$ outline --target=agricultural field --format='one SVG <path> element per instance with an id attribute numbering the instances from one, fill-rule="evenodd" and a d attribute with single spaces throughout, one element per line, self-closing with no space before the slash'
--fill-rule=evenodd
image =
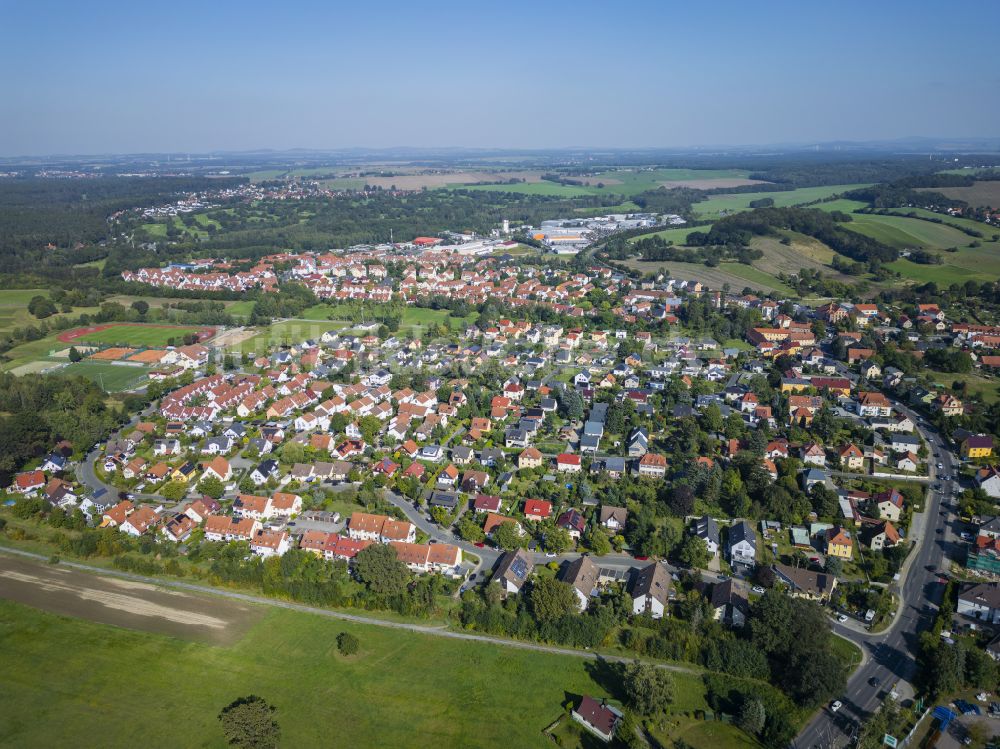
<path id="1" fill-rule="evenodd" d="M 147 367 L 112 363 L 108 362 L 82 360 L 78 362 L 71 363 L 55 371 L 56 374 L 67 376 L 82 376 L 100 385 L 105 392 L 114 393 L 137 388 L 144 384 L 148 371 Z"/>
<path id="2" fill-rule="evenodd" d="M 915 263 L 905 258 L 901 258 L 886 265 L 890 269 L 900 273 L 902 277 L 919 283 L 925 283 L 933 281 L 940 285 L 950 285 L 954 283 L 963 283 L 970 280 L 981 280 L 983 273 L 950 265 L 932 265 Z"/>
<path id="3" fill-rule="evenodd" d="M 132 324 L 111 323 L 104 329 L 76 335 L 71 331 L 61 337 L 63 341 L 138 347 L 157 347 L 169 345 L 170 340 L 177 342 L 182 340 L 184 336 L 205 331 L 206 327 Z"/>
<path id="4" fill-rule="evenodd" d="M 994 180 L 987 181 L 976 181 L 973 185 L 965 187 L 954 187 L 924 188 L 924 191 L 937 192 L 955 200 L 962 200 L 974 207 L 987 206 L 1000 210 L 1000 181 Z"/>
<path id="5" fill-rule="evenodd" d="M 101 746 L 224 746 L 217 713 L 234 698 L 257 693 L 275 706 L 284 746 L 412 746 L 417 735 L 423 743 L 467 747 L 494 746 L 497 733 L 482 726 L 503 726 L 505 743 L 519 747 L 546 747 L 550 742 L 541 731 L 560 716 L 565 700 L 585 693 L 601 697 L 618 688 L 606 669 L 579 658 L 512 649 L 487 643 L 460 641 L 276 609 L 268 610 L 241 639 L 226 647 L 49 614 L 11 601 L 0 601 L 0 651 L 5 673 L 5 710 L 0 713 L 0 734 L 14 746 L 54 746 L 65 742 L 65 725 L 73 725 L 76 737 L 94 737 Z M 677 713 L 706 708 L 698 675 L 678 673 L 674 674 Z M 697 730 L 684 720 L 694 749 L 724 749 L 750 746 L 734 732 L 719 736 Z M 357 656 L 339 656 L 334 639 L 342 630 L 356 635 L 362 647 Z M 122 706 L 127 704 L 129 719 L 122 719 Z"/>
<path id="6" fill-rule="evenodd" d="M 728 188 L 757 183 L 747 178 L 749 171 L 733 169 L 648 169 L 632 170 L 608 170 L 591 176 L 566 175 L 568 179 L 577 180 L 585 184 L 577 185 L 567 185 L 546 181 L 532 181 L 508 185 L 467 185 L 453 184 L 448 187 L 537 195 L 551 195 L 565 197 L 614 194 L 628 196 L 663 187 L 669 188 L 684 187 L 695 189 Z M 608 208 L 600 212 L 610 212 Z"/>
<path id="7" fill-rule="evenodd" d="M 709 219 L 720 217 L 726 214 L 749 210 L 749 202 L 766 198 L 772 198 L 776 207 L 787 207 L 820 200 L 851 190 L 866 186 L 862 184 L 849 184 L 801 188 L 789 191 L 724 194 L 710 196 L 707 200 L 694 204 L 694 211 L 700 218 Z M 822 204 L 818 204 L 814 207 L 834 210 Z M 855 201 L 848 201 L 858 207 L 865 205 Z"/>
<path id="8" fill-rule="evenodd" d="M 938 220 L 952 227 L 980 232 L 983 236 L 980 241 L 990 241 L 994 234 L 1000 235 L 1000 226 L 991 225 L 965 218 L 951 216 L 919 208 L 900 208 L 891 210 L 895 214 L 904 215 L 912 213 L 925 218 Z"/>

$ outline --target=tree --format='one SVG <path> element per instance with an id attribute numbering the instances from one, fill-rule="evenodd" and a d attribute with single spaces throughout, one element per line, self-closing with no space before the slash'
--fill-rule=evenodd
<path id="1" fill-rule="evenodd" d="M 225 487 L 222 481 L 217 476 L 209 476 L 201 480 L 197 486 L 199 492 L 215 499 L 221 498 L 225 491 Z"/>
<path id="2" fill-rule="evenodd" d="M 596 556 L 603 556 L 611 552 L 611 544 L 606 533 L 596 523 L 591 525 L 589 530 L 587 544 Z"/>
<path id="3" fill-rule="evenodd" d="M 843 561 L 836 556 L 828 555 L 826 558 L 824 567 L 826 572 L 834 577 L 840 577 L 843 571 Z"/>
<path id="4" fill-rule="evenodd" d="M 522 539 L 520 529 L 515 521 L 505 521 L 493 530 L 493 539 L 497 546 L 507 551 L 510 551 L 522 545 Z"/>
<path id="5" fill-rule="evenodd" d="M 545 531 L 544 544 L 546 551 L 558 554 L 564 553 L 572 547 L 573 541 L 566 529 L 558 527 Z"/>
<path id="6" fill-rule="evenodd" d="M 694 493 L 690 486 L 683 484 L 678 484 L 672 490 L 669 498 L 668 505 L 673 513 L 681 518 L 691 514 L 694 510 L 695 498 Z"/>
<path id="7" fill-rule="evenodd" d="M 255 694 L 237 699 L 222 710 L 218 717 L 223 726 L 224 734 L 229 745 L 251 749 L 266 749 L 277 746 L 280 736 L 280 728 L 274 717 L 277 709 Z"/>
<path id="8" fill-rule="evenodd" d="M 340 632 L 337 637 L 337 645 L 341 654 L 346 655 L 353 655 L 358 652 L 360 645 L 358 638 L 352 634 L 347 632 Z"/>
<path id="9" fill-rule="evenodd" d="M 46 318 L 58 312 L 58 310 L 53 302 L 50 298 L 40 295 L 33 296 L 28 304 L 28 310 L 31 314 L 40 319 Z"/>
<path id="10" fill-rule="evenodd" d="M 529 597 L 532 612 L 539 622 L 553 621 L 567 615 L 578 612 L 578 601 L 575 590 L 570 584 L 550 578 L 540 578 L 533 583 Z"/>
<path id="11" fill-rule="evenodd" d="M 466 541 L 474 543 L 479 543 L 483 541 L 485 537 L 482 527 L 473 519 L 464 514 L 457 523 L 457 530 L 461 538 Z"/>
<path id="12" fill-rule="evenodd" d="M 188 484 L 180 480 L 172 480 L 162 487 L 160 493 L 167 499 L 176 503 L 185 497 L 189 490 Z"/>
<path id="13" fill-rule="evenodd" d="M 136 300 L 131 304 L 131 308 L 137 312 L 140 316 L 144 316 L 148 313 L 149 309 L 149 305 L 146 301 L 142 300 Z"/>
<path id="14" fill-rule="evenodd" d="M 764 705 L 760 700 L 753 698 L 748 698 L 744 702 L 741 708 L 736 722 L 743 731 L 753 736 L 759 735 L 762 731 L 764 727 L 766 719 L 766 711 Z"/>
<path id="15" fill-rule="evenodd" d="M 360 581 L 366 585 L 376 595 L 388 596 L 400 594 L 404 591 L 409 578 L 409 573 L 406 567 L 398 558 L 395 548 L 387 544 L 373 544 L 359 551 L 355 558 L 355 571 Z"/>
<path id="16" fill-rule="evenodd" d="M 678 559 L 686 565 L 694 569 L 704 568 L 707 564 L 709 560 L 709 553 L 704 541 L 700 538 L 696 536 L 689 536 L 681 546 L 678 555 Z"/>
<path id="17" fill-rule="evenodd" d="M 622 682 L 627 704 L 638 713 L 645 716 L 650 716 L 662 711 L 673 701 L 674 691 L 674 683 L 672 677 L 663 669 L 636 660 L 624 667 Z"/>
<path id="18" fill-rule="evenodd" d="M 68 353 L 68 357 L 71 362 L 79 362 L 83 358 L 81 353 L 79 351 L 75 346 L 71 346 Z"/>

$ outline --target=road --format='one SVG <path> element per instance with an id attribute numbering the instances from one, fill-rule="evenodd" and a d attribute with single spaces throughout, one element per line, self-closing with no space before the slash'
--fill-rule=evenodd
<path id="1" fill-rule="evenodd" d="M 864 656 L 861 666 L 849 677 L 842 707 L 836 714 L 822 708 L 793 741 L 794 749 L 809 749 L 845 746 L 855 728 L 876 711 L 889 690 L 898 681 L 912 682 L 917 668 L 915 659 L 919 633 L 932 625 L 943 588 L 933 570 L 947 569 L 946 552 L 959 542 L 953 528 L 954 517 L 949 513 L 942 514 L 941 510 L 953 501 L 947 492 L 952 482 L 945 482 L 943 492 L 929 491 L 924 513 L 915 514 L 910 533 L 915 545 L 902 571 L 897 593 L 901 602 L 896 616 L 889 628 L 878 634 L 860 633 L 856 627 L 834 623 L 834 631 L 862 648 Z M 936 463 L 942 463 L 941 475 L 955 475 L 954 460 L 935 431 L 917 428 L 930 447 L 929 470 L 932 486 L 938 474 Z M 918 423 L 916 413 L 896 402 L 896 408 Z M 877 687 L 869 683 L 872 678 L 880 680 Z"/>

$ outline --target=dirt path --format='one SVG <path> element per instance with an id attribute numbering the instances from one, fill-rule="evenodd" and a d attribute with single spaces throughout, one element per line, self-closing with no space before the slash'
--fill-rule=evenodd
<path id="1" fill-rule="evenodd" d="M 262 614 L 261 609 L 236 602 L 215 600 L 191 593 L 169 590 L 144 582 L 89 574 L 64 564 L 51 565 L 32 559 L 18 558 L 0 553 L 0 597 L 5 598 L 53 613 L 81 618 L 106 624 L 224 645 L 237 641 Z"/>

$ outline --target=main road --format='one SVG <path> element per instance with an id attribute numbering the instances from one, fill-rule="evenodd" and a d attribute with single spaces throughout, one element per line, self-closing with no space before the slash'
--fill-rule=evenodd
<path id="1" fill-rule="evenodd" d="M 859 646 L 863 652 L 862 663 L 849 678 L 841 709 L 835 713 L 826 708 L 821 709 L 792 742 L 795 749 L 824 749 L 846 745 L 859 726 L 876 711 L 895 683 L 901 680 L 912 683 L 917 671 L 918 634 L 932 625 L 943 589 L 936 571 L 946 567 L 947 552 L 958 543 L 950 519 L 954 516 L 946 509 L 953 501 L 950 496 L 951 481 L 944 482 L 940 492 L 933 488 L 938 475 L 937 464 L 941 464 L 940 474 L 954 476 L 954 458 L 935 430 L 917 427 L 929 448 L 928 462 L 931 485 L 923 513 L 915 514 L 910 531 L 914 546 L 902 570 L 898 587 L 899 605 L 895 618 L 885 631 L 875 634 L 860 631 L 857 627 L 834 623 L 834 632 Z M 917 414 L 897 403 L 896 408 L 919 424 Z"/>

